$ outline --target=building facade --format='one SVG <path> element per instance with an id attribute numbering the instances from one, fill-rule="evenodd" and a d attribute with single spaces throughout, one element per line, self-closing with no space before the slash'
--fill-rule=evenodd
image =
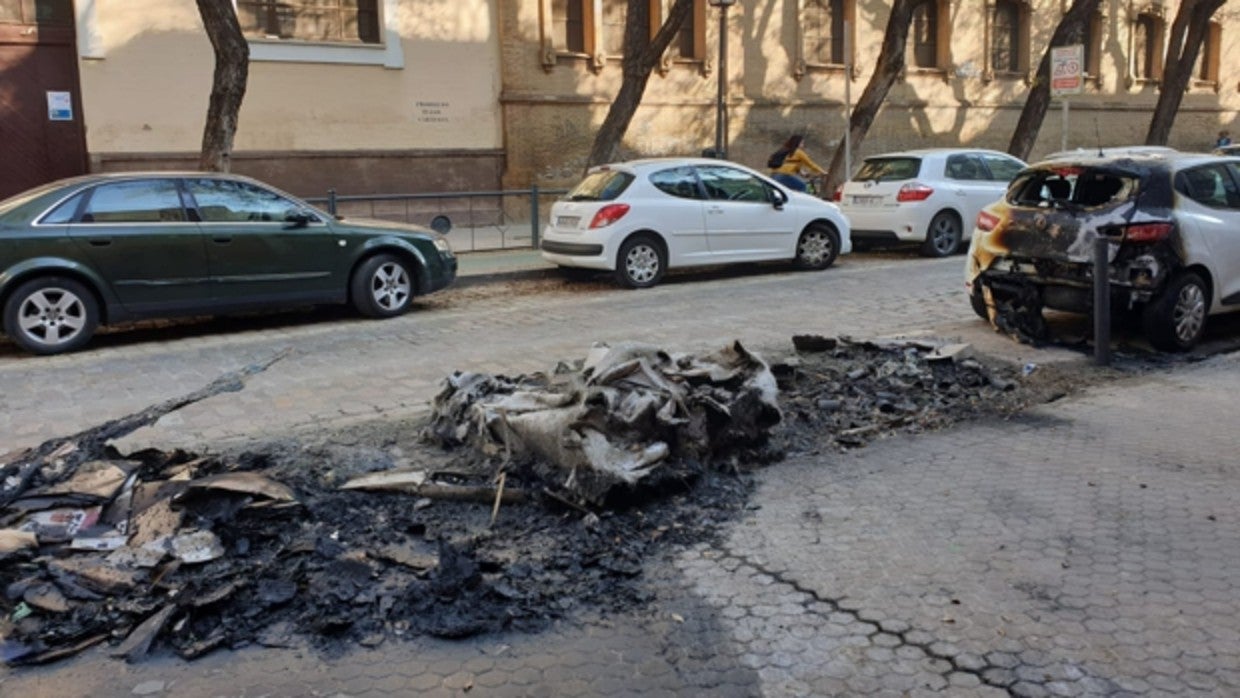
<path id="1" fill-rule="evenodd" d="M 251 49 L 250 75 L 231 162 L 233 171 L 251 174 L 302 195 L 470 190 L 565 185 L 579 176 L 596 131 L 621 83 L 626 0 L 234 0 Z M 214 61 L 194 0 L 0 0 L 0 155 L 5 163 L 24 163 L 0 182 L 0 196 L 68 173 L 131 169 L 190 169 L 196 165 Z M 792 132 L 804 133 L 810 152 L 823 161 L 842 134 L 848 105 L 859 97 L 878 58 L 890 3 L 860 0 L 739 0 L 727 10 L 725 97 L 730 159 L 756 166 Z M 1069 0 L 925 0 L 917 9 L 906 52 L 908 65 L 854 158 L 903 147 L 958 144 L 1006 149 L 1044 49 Z M 1158 93 L 1162 61 L 1176 1 L 1102 0 L 1085 42 L 1085 89 L 1071 99 L 1066 131 L 1058 110 L 1048 114 L 1033 155 L 1069 147 L 1141 143 Z M 696 0 L 689 18 L 653 75 L 621 149 L 622 157 L 697 154 L 714 144 L 721 9 Z M 1225 6 L 1216 18 L 1172 134 L 1171 146 L 1205 149 L 1219 130 L 1231 128 L 1240 104 L 1240 20 Z M 650 0 L 653 34 L 673 0 Z"/>

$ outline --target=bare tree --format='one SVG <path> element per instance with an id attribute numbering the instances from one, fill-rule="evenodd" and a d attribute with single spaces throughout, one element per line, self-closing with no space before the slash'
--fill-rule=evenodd
<path id="1" fill-rule="evenodd" d="M 886 27 L 879 57 L 874 72 L 851 114 L 849 122 L 851 145 L 854 149 L 859 148 L 892 86 L 905 67 L 905 48 L 914 10 L 923 0 L 894 0 Z M 830 162 L 825 188 L 827 192 L 833 191 L 850 173 L 844 172 L 845 150 L 849 142 L 842 138 Z"/>
<path id="2" fill-rule="evenodd" d="M 249 58 L 249 46 L 243 35 L 232 0 L 197 0 L 200 15 L 215 53 L 215 68 L 201 150 L 199 168 L 206 171 L 227 171 L 240 109 L 247 85 Z"/>
<path id="3" fill-rule="evenodd" d="M 1146 145 L 1166 145 L 1201 48 L 1208 34 L 1211 18 L 1222 6 L 1226 0 L 1182 0 L 1172 25 L 1164 65 L 1158 101 L 1155 106 L 1145 141 Z"/>
<path id="4" fill-rule="evenodd" d="M 1050 64 L 1052 47 L 1068 46 L 1083 43 L 1092 17 L 1096 12 L 1101 0 L 1075 0 L 1060 20 L 1041 59 L 1034 82 L 1029 92 L 1008 148 L 1009 154 L 1026 161 L 1035 144 L 1042 124 L 1050 103 Z"/>
<path id="5" fill-rule="evenodd" d="M 619 91 L 611 105 L 600 129 L 596 135 L 587 163 L 587 167 L 611 161 L 641 101 L 652 70 L 657 66 L 672 40 L 680 30 L 693 7 L 693 0 L 675 0 L 666 18 L 653 38 L 649 36 L 651 3 L 647 0 L 628 0 L 623 47 L 623 80 Z"/>

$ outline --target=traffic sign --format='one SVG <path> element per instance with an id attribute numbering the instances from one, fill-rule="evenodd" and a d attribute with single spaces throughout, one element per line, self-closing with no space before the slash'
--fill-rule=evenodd
<path id="1" fill-rule="evenodd" d="M 1051 47 L 1051 60 L 1050 91 L 1052 96 L 1058 96 L 1078 94 L 1082 93 L 1084 74 L 1084 45 L 1078 45 Z"/>

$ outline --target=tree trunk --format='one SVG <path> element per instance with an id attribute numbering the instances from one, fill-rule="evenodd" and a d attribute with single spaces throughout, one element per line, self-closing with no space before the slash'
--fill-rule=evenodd
<path id="1" fill-rule="evenodd" d="M 199 168 L 205 171 L 228 171 L 230 157 L 240 109 L 247 85 L 249 54 L 249 48 L 238 21 L 232 0 L 197 0 L 199 11 L 207 34 L 214 50 L 216 62 L 201 150 Z"/>
<path id="2" fill-rule="evenodd" d="M 1211 18 L 1226 0 L 1182 0 L 1172 25 L 1160 87 L 1159 97 L 1152 116 L 1145 143 L 1149 145 L 1166 145 L 1185 92 L 1191 79 L 1195 63 L 1208 33 Z"/>
<path id="3" fill-rule="evenodd" d="M 852 173 L 844 172 L 846 149 L 849 145 L 855 150 L 859 148 L 878 113 L 891 87 L 904 69 L 905 63 L 905 48 L 914 9 L 920 0 L 894 0 L 886 27 L 881 50 L 874 72 L 850 115 L 849 126 L 850 143 L 842 138 L 830 161 L 824 193 L 830 193 Z M 852 79 L 847 74 L 844 79 Z"/>
<path id="4" fill-rule="evenodd" d="M 1039 64 L 1034 83 L 1031 87 L 1017 125 L 1009 144 L 1008 153 L 1022 160 L 1027 160 L 1036 142 L 1041 126 L 1050 103 L 1050 64 L 1052 47 L 1068 46 L 1081 43 L 1084 39 L 1092 17 L 1097 11 L 1100 0 L 1075 0 L 1057 26 Z"/>
<path id="5" fill-rule="evenodd" d="M 586 168 L 611 161 L 640 103 L 650 75 L 693 8 L 693 0 L 675 0 L 666 19 L 653 38 L 649 38 L 650 16 L 650 0 L 628 0 L 624 40 L 623 79 L 621 87 L 596 135 L 587 163 Z"/>

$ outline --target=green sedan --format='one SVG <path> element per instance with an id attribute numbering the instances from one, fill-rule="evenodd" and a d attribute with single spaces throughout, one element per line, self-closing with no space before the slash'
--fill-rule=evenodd
<path id="1" fill-rule="evenodd" d="M 458 263 L 443 236 L 421 227 L 378 221 L 338 220 L 289 195 L 246 177 L 208 173 L 129 173 L 85 176 L 53 182 L 0 202 L 0 296 L 4 333 L 24 349 L 37 354 L 65 353 L 84 346 L 99 325 L 143 318 L 222 313 L 305 304 L 350 303 L 366 316 L 386 318 L 407 312 L 414 297 L 448 286 L 455 278 Z"/>

